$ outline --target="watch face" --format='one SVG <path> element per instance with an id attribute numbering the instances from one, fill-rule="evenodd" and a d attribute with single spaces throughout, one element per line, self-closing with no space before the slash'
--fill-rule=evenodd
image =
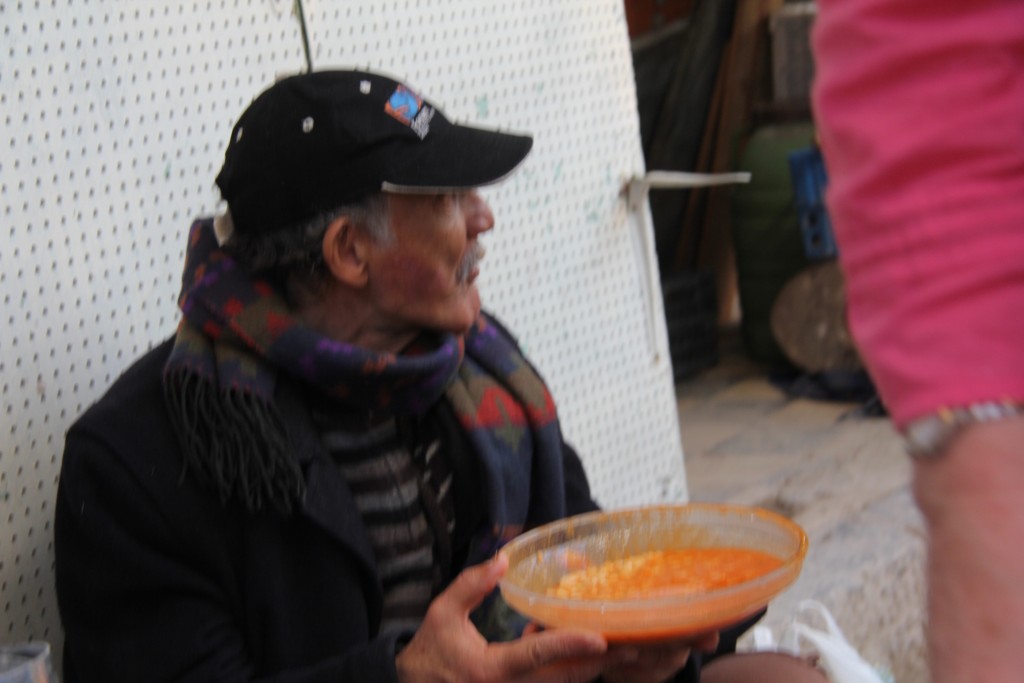
<path id="1" fill-rule="evenodd" d="M 905 436 L 908 453 L 915 458 L 931 458 L 937 456 L 943 451 L 958 427 L 957 423 L 948 421 L 938 414 L 916 420 L 910 424 L 905 432 Z"/>

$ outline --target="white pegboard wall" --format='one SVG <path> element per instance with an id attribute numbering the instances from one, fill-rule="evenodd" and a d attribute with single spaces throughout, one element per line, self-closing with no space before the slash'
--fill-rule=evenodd
<path id="1" fill-rule="evenodd" d="M 232 124 L 249 101 L 280 74 L 300 72 L 305 64 L 301 30 L 289 0 L 252 0 L 151 3 L 64 0 L 0 4 L 0 216 L 0 542 L 0 642 L 37 638 L 59 645 L 60 632 L 53 589 L 52 516 L 64 431 L 135 357 L 174 331 L 183 242 L 191 220 L 216 208 L 214 180 Z M 687 496 L 659 293 L 645 291 L 643 231 L 650 225 L 628 210 L 620 190 L 628 179 L 643 172 L 629 44 L 621 0 L 396 0 L 384 2 L 304 2 L 314 67 L 369 67 L 397 75 L 441 105 L 450 118 L 534 134 L 534 151 L 517 175 L 485 193 L 497 216 L 480 282 L 485 304 L 514 329 L 556 394 L 566 436 L 581 452 L 598 501 L 610 508 Z"/>

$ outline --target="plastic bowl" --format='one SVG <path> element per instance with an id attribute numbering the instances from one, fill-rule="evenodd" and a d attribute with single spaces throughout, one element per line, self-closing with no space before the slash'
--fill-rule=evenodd
<path id="1" fill-rule="evenodd" d="M 609 641 L 661 640 L 709 632 L 734 624 L 759 611 L 798 577 L 807 549 L 807 536 L 798 525 L 776 513 L 753 507 L 697 503 L 680 505 L 664 505 L 578 515 L 531 530 L 514 539 L 501 550 L 509 557 L 509 570 L 499 585 L 504 599 L 515 610 L 546 627 L 575 628 L 601 632 Z M 754 549 L 776 555 L 783 565 L 754 579 L 706 592 L 620 600 L 588 600 L 556 598 L 546 594 L 566 573 L 652 550 L 686 549 L 694 547 L 722 547 Z"/>

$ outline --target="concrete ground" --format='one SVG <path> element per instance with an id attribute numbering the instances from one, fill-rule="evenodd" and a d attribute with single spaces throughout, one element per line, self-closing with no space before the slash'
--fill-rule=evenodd
<path id="1" fill-rule="evenodd" d="M 769 369 L 746 358 L 736 337 L 728 335 L 722 340 L 719 365 L 677 384 L 678 411 L 691 500 L 740 503 L 765 507 L 780 512 L 800 524 L 809 536 L 809 549 L 801 577 L 771 604 L 763 623 L 778 636 L 803 599 L 812 598 L 826 605 L 851 644 L 887 678 L 898 683 L 927 683 L 922 626 L 924 603 L 923 563 L 924 545 L 923 525 L 914 507 L 909 490 L 910 465 L 887 418 L 861 416 L 855 404 L 792 398 L 769 382 Z M 741 642 L 741 649 L 753 646 L 749 637 Z"/>

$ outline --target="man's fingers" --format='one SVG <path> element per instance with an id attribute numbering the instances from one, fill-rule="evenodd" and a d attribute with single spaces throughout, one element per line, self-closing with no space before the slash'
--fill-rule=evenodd
<path id="1" fill-rule="evenodd" d="M 508 558 L 502 553 L 498 553 L 492 560 L 464 569 L 438 599 L 447 602 L 461 613 L 467 614 L 480 604 L 494 589 L 507 570 L 508 564 Z"/>
<path id="2" fill-rule="evenodd" d="M 570 660 L 580 660 L 593 659 L 605 654 L 607 647 L 606 641 L 599 634 L 581 631 L 551 630 L 531 635 L 512 642 L 491 646 L 499 658 L 499 668 L 513 677 L 529 673 L 546 666 Z"/>
<path id="3" fill-rule="evenodd" d="M 529 622 L 524 628 L 521 635 L 524 636 L 536 634 L 541 632 L 544 630 L 538 623 L 534 622 Z"/>
<path id="4" fill-rule="evenodd" d="M 702 652 L 713 652 L 717 649 L 720 639 L 718 631 L 712 632 L 693 640 L 692 647 Z"/>

